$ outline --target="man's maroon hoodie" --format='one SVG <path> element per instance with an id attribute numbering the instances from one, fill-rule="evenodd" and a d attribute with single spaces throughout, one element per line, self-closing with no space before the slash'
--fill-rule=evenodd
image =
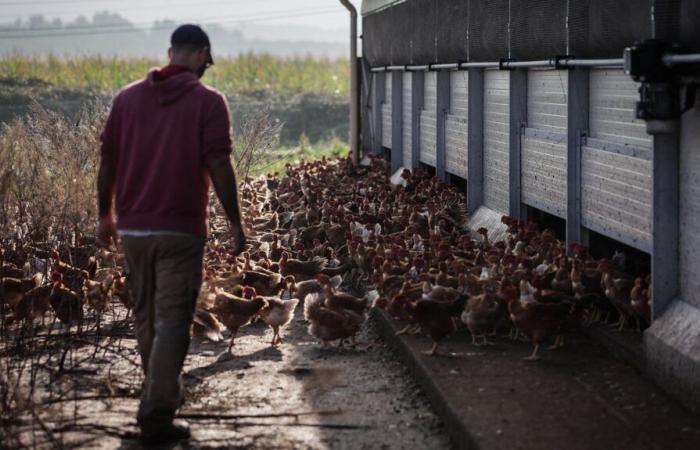
<path id="1" fill-rule="evenodd" d="M 178 66 L 169 66 L 163 69 L 152 69 L 144 79 L 126 86 L 114 98 L 111 110 L 101 135 L 101 164 L 113 168 L 115 175 L 115 194 L 118 229 L 141 230 L 163 230 L 206 235 L 206 210 L 208 200 L 209 180 L 205 170 L 205 160 L 216 155 L 229 155 L 231 151 L 230 114 L 226 99 L 221 93 L 202 84 L 194 73 Z"/>

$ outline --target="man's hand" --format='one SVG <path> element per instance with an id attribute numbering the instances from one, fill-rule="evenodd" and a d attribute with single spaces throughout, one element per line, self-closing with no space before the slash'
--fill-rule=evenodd
<path id="1" fill-rule="evenodd" d="M 233 255 L 237 256 L 244 252 L 246 248 L 247 242 L 247 237 L 244 232 L 241 226 L 234 226 L 232 227 L 234 242 L 235 242 L 235 246 L 233 250 Z"/>
<path id="2" fill-rule="evenodd" d="M 109 249 L 113 249 L 117 247 L 117 242 L 118 238 L 114 221 L 111 215 L 102 216 L 99 221 L 96 236 L 96 243 L 98 247 Z"/>
<path id="3" fill-rule="evenodd" d="M 225 211 L 231 225 L 232 236 L 235 241 L 234 255 L 238 255 L 245 250 L 247 242 L 240 210 L 240 202 L 236 177 L 230 160 L 228 154 L 223 153 L 218 155 L 210 157 L 205 160 L 205 164 L 211 180 L 221 204 Z"/>

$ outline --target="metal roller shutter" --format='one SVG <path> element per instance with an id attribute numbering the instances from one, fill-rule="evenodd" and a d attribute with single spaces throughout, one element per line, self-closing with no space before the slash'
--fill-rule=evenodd
<path id="1" fill-rule="evenodd" d="M 446 171 L 457 176 L 467 179 L 468 147 L 468 71 L 455 71 L 450 73 L 450 110 L 446 118 Z"/>
<path id="2" fill-rule="evenodd" d="M 590 79 L 590 133 L 582 148 L 582 222 L 583 226 L 644 251 L 651 251 L 652 164 L 651 159 L 652 137 L 646 134 L 645 123 L 635 118 L 635 103 L 638 98 L 638 84 L 634 82 L 620 70 L 591 70 Z"/>
<path id="3" fill-rule="evenodd" d="M 382 120 L 382 146 L 386 148 L 392 148 L 392 75 L 390 72 L 385 75 L 385 98 L 381 108 Z"/>
<path id="4" fill-rule="evenodd" d="M 424 79 L 424 108 L 421 112 L 420 117 L 420 161 L 434 167 L 436 166 L 436 141 L 437 137 L 436 128 L 437 100 L 437 72 L 426 72 Z"/>
<path id="5" fill-rule="evenodd" d="M 510 73 L 506 71 L 486 70 L 484 74 L 484 110 L 483 125 L 484 129 L 483 146 L 483 193 L 484 205 L 503 214 L 507 214 L 509 210 L 509 92 Z"/>
<path id="6" fill-rule="evenodd" d="M 402 134 L 403 138 L 403 166 L 407 168 L 412 168 L 413 166 L 412 136 L 413 128 L 413 107 L 412 98 L 413 94 L 412 89 L 413 74 L 410 72 L 403 72 L 403 91 L 402 95 L 403 99 L 403 130 Z"/>
<path id="7" fill-rule="evenodd" d="M 566 71 L 554 70 L 530 70 L 528 74 L 527 126 L 521 136 L 521 172 L 522 202 L 562 218 L 566 218 L 567 208 L 567 94 L 568 75 Z"/>

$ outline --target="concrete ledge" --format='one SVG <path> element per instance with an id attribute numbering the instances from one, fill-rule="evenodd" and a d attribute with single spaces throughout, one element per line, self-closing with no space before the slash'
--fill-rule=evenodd
<path id="1" fill-rule="evenodd" d="M 477 448 L 468 431 L 465 423 L 459 418 L 459 414 L 447 400 L 448 396 L 442 390 L 425 365 L 414 353 L 411 347 L 397 335 L 389 317 L 385 312 L 375 308 L 371 311 L 373 319 L 377 322 L 379 331 L 383 338 L 398 351 L 399 356 L 426 393 L 432 405 L 443 422 L 455 448 L 462 450 L 471 450 Z"/>
<path id="2" fill-rule="evenodd" d="M 700 412 L 700 309 L 693 306 L 681 300 L 675 300 L 644 334 L 644 343 L 647 372 L 657 383 L 674 396 L 687 407 L 696 412 Z"/>
<path id="3" fill-rule="evenodd" d="M 646 372 L 646 365 L 644 352 L 642 335 L 636 331 L 626 330 L 622 332 L 614 331 L 604 324 L 594 324 L 581 330 L 586 334 L 604 347 L 611 354 L 637 369 L 638 372 L 642 373 Z"/>
<path id="4" fill-rule="evenodd" d="M 403 327 L 402 323 L 390 317 L 383 311 L 376 310 L 371 314 L 377 330 L 405 364 L 432 404 L 436 413 L 440 416 L 455 448 L 499 450 L 536 450 L 547 449 L 588 450 L 612 449 L 625 450 L 652 449 L 697 450 L 700 439 L 700 417 L 692 414 L 680 403 L 667 395 L 638 370 L 594 340 L 582 334 L 571 335 L 566 349 L 554 351 L 541 350 L 541 361 L 534 363 L 521 360 L 533 349 L 529 343 L 510 340 L 504 335 L 493 337 L 494 345 L 474 347 L 466 329 L 460 329 L 441 344 L 441 357 L 427 357 L 421 353 L 430 348 L 430 340 L 420 335 L 395 336 L 396 330 Z M 639 348 L 640 339 L 635 335 L 635 346 Z M 623 333 L 622 338 L 632 337 Z"/>

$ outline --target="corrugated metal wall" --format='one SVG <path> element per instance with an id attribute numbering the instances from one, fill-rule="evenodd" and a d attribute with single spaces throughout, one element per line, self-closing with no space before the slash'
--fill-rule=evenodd
<path id="1" fill-rule="evenodd" d="M 403 91 L 402 95 L 403 101 L 403 130 L 402 134 L 403 138 L 403 166 L 407 168 L 412 168 L 413 166 L 412 136 L 413 114 L 413 105 L 412 98 L 413 94 L 412 89 L 413 74 L 410 72 L 403 72 Z"/>
<path id="2" fill-rule="evenodd" d="M 635 103 L 638 99 L 638 84 L 634 82 L 620 70 L 600 70 L 590 71 L 590 124 L 589 135 L 582 148 L 582 225 L 595 231 L 647 252 L 651 251 L 652 166 L 651 159 L 652 137 L 646 134 L 645 122 L 634 118 Z"/>
<path id="3" fill-rule="evenodd" d="M 483 201 L 485 206 L 499 212 L 505 214 L 509 212 L 509 87 L 510 75 L 508 71 L 486 70 L 484 74 L 483 163 Z"/>
<path id="4" fill-rule="evenodd" d="M 683 115 L 682 122 L 680 166 L 680 234 L 679 239 L 681 283 L 681 290 L 682 298 L 700 308 L 700 148 L 700 111 L 697 106 Z"/>
<path id="5" fill-rule="evenodd" d="M 455 71 L 450 73 L 450 112 L 447 114 L 445 128 L 446 134 L 446 171 L 457 176 L 467 179 L 468 143 L 468 71 Z"/>
<path id="6" fill-rule="evenodd" d="M 566 139 L 567 117 L 567 92 L 568 76 L 566 71 L 552 70 L 530 70 L 528 74 L 527 121 L 528 125 L 521 137 L 521 164 L 522 202 L 565 219 L 567 210 L 567 156 Z"/>
<path id="7" fill-rule="evenodd" d="M 385 94 L 384 101 L 382 105 L 382 146 L 388 148 L 392 148 L 392 74 L 388 72 L 385 76 Z"/>
<path id="8" fill-rule="evenodd" d="M 431 71 L 424 74 L 424 108 L 421 112 L 420 117 L 420 162 L 436 167 L 436 141 L 437 137 L 436 130 L 437 98 L 437 72 Z"/>

